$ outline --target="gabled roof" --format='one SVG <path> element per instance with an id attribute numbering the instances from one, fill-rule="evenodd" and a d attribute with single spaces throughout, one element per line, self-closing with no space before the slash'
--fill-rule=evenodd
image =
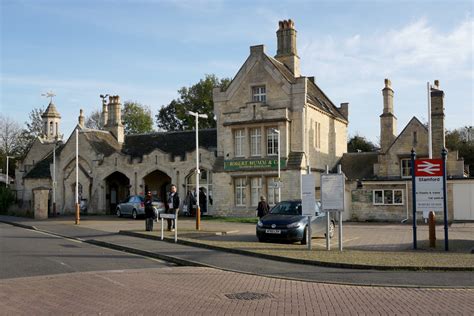
<path id="1" fill-rule="evenodd" d="M 405 126 L 403 130 L 398 135 L 390 145 L 386 151 L 387 152 L 389 152 L 392 147 L 405 132 L 407 128 L 411 125 L 415 123 L 417 123 L 423 127 L 426 132 L 428 132 L 428 128 L 420 121 L 419 121 L 417 117 L 414 116 Z"/>
<path id="2" fill-rule="evenodd" d="M 154 150 L 157 149 L 170 154 L 173 156 L 181 156 L 184 160 L 185 153 L 188 152 L 194 151 L 196 147 L 195 140 L 195 131 L 179 131 L 177 132 L 162 132 L 134 135 L 129 135 L 125 136 L 125 140 L 122 148 L 122 152 L 133 157 L 141 157 L 150 153 Z M 205 148 L 210 149 L 217 148 L 217 129 L 203 129 L 199 131 L 199 146 Z"/>
<path id="3" fill-rule="evenodd" d="M 291 83 L 295 83 L 296 81 L 296 79 L 294 75 L 284 64 L 272 57 L 264 53 L 263 55 L 268 59 L 281 74 L 287 81 Z"/>
<path id="4" fill-rule="evenodd" d="M 344 153 L 340 161 L 341 168 L 347 178 L 351 180 L 356 180 L 371 179 L 375 178 L 374 172 L 373 168 L 374 164 L 378 162 L 378 152 L 361 152 L 359 153 Z"/>

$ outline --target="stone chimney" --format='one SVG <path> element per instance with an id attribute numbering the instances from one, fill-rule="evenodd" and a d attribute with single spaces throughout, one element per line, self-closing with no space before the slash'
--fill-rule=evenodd
<path id="1" fill-rule="evenodd" d="M 81 109 L 80 108 L 80 113 L 78 119 L 78 125 L 82 128 L 86 127 L 85 126 L 85 119 L 83 114 L 83 110 Z"/>
<path id="2" fill-rule="evenodd" d="M 391 82 L 388 78 L 384 80 L 385 86 L 382 91 L 383 97 L 383 112 L 380 116 L 380 138 L 381 152 L 385 153 L 396 138 L 397 136 L 397 119 L 394 114 L 393 103 L 393 98 L 394 92 L 391 86 Z"/>
<path id="3" fill-rule="evenodd" d="M 432 150 L 433 158 L 441 158 L 441 152 L 445 145 L 445 133 L 444 120 L 445 116 L 444 111 L 444 91 L 440 90 L 440 85 L 438 80 L 434 80 L 434 84 L 431 88 L 431 104 L 432 144 Z"/>
<path id="4" fill-rule="evenodd" d="M 109 102 L 107 106 L 108 107 L 107 112 L 108 112 L 107 123 L 105 126 L 105 129 L 112 133 L 119 143 L 124 143 L 124 127 L 121 120 L 121 105 L 119 96 L 109 96 Z"/>
<path id="5" fill-rule="evenodd" d="M 108 110 L 107 103 L 104 96 L 102 103 L 102 115 L 101 120 L 102 118 L 102 124 L 104 128 L 107 125 L 108 121 Z"/>
<path id="6" fill-rule="evenodd" d="M 339 108 L 338 108 L 341 113 L 345 118 L 347 120 L 348 120 L 349 110 L 349 103 L 347 102 L 343 103 L 341 103 Z"/>
<path id="7" fill-rule="evenodd" d="M 293 73 L 295 77 L 300 77 L 301 74 L 300 69 L 300 59 L 297 54 L 296 39 L 296 34 L 297 32 L 294 27 L 294 22 L 290 19 L 288 20 L 279 21 L 279 28 L 277 32 L 277 53 L 275 57 L 276 59 L 286 65 L 287 68 Z"/>

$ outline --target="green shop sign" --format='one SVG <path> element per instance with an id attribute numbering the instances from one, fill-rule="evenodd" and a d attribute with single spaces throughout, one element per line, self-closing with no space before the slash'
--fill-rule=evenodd
<path id="1" fill-rule="evenodd" d="M 231 160 L 224 160 L 224 170 L 227 171 L 248 170 L 263 169 L 278 169 L 278 159 L 274 158 L 263 158 L 261 159 L 253 159 Z M 280 167 L 283 168 L 286 166 L 286 159 L 282 158 L 280 160 Z"/>

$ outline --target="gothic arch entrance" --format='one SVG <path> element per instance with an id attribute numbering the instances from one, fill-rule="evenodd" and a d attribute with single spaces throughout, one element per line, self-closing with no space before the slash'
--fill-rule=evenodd
<path id="1" fill-rule="evenodd" d="M 115 211 L 118 203 L 124 200 L 129 196 L 130 192 L 130 182 L 129 178 L 120 172 L 116 171 L 108 176 L 105 180 L 106 184 L 106 214 L 115 215 Z"/>
<path id="2" fill-rule="evenodd" d="M 164 202 L 166 202 L 166 195 L 169 189 L 171 182 L 171 178 L 165 173 L 159 170 L 155 170 L 147 175 L 143 178 L 144 184 L 144 193 L 146 194 L 147 191 L 151 191 L 153 196 L 158 198 Z"/>

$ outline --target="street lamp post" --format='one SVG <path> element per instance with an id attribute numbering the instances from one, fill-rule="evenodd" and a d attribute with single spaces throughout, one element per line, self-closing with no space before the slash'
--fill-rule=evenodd
<path id="1" fill-rule="evenodd" d="M 78 159 L 78 137 L 79 131 L 76 127 L 76 134 L 75 132 L 76 140 L 76 162 L 75 166 L 76 172 L 76 176 L 75 195 L 75 224 L 80 224 L 80 212 L 78 188 L 79 183 L 78 182 L 78 170 L 79 166 Z"/>
<path id="2" fill-rule="evenodd" d="M 57 136 L 54 143 L 53 152 L 53 175 L 52 194 L 53 201 L 52 206 L 52 216 L 55 216 L 56 214 L 56 154 Z"/>
<path id="3" fill-rule="evenodd" d="M 200 216 L 199 195 L 199 180 L 200 176 L 199 161 L 199 147 L 198 126 L 198 118 L 202 118 L 206 119 L 209 117 L 205 114 L 200 114 L 196 112 L 188 111 L 186 113 L 195 117 L 195 123 L 196 145 L 196 205 L 196 230 L 200 230 Z"/>
<path id="4" fill-rule="evenodd" d="M 277 134 L 278 146 L 278 153 L 277 157 L 278 161 L 277 160 L 278 168 L 278 202 L 282 201 L 281 200 L 281 166 L 280 157 L 281 153 L 280 152 L 281 146 L 281 142 L 280 131 L 277 129 L 274 128 L 271 130 Z"/>

